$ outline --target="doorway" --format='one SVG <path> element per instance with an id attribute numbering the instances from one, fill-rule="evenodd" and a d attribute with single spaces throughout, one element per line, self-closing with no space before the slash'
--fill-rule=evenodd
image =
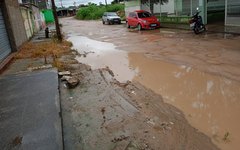
<path id="1" fill-rule="evenodd" d="M 216 25 L 224 26 L 225 22 L 225 0 L 207 0 L 207 23 L 213 25 L 215 24 Z"/>

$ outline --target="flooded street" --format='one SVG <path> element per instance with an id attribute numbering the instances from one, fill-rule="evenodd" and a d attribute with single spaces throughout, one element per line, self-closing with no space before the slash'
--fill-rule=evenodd
<path id="1" fill-rule="evenodd" d="M 184 65 L 180 66 L 147 58 L 142 54 L 132 53 L 134 54 L 129 54 L 129 59 L 133 68 L 138 68 L 139 74 L 133 79 L 152 89 L 157 93 L 162 95 L 165 101 L 175 106 L 184 111 L 186 117 L 192 125 L 212 138 L 215 144 L 224 149 L 237 149 L 239 145 L 238 140 L 239 142 L 240 129 L 239 131 L 240 123 L 238 118 L 240 113 L 240 104 L 239 100 L 240 94 L 240 86 L 238 82 L 219 76 L 203 72 Z M 223 141 L 224 135 L 229 133 L 229 142 Z"/>
<path id="2" fill-rule="evenodd" d="M 120 81 L 120 82 L 124 82 L 128 80 L 132 80 L 135 76 L 135 72 L 129 69 L 128 53 L 127 55 L 127 53 L 123 51 L 117 50 L 115 45 L 111 43 L 103 42 L 98 41 L 90 39 L 86 37 L 80 36 L 72 36 L 67 39 L 74 43 L 73 46 L 74 49 L 78 50 L 79 54 L 84 54 L 76 58 L 79 62 L 84 63 L 89 65 L 94 69 L 108 67 L 112 69 L 115 75 L 116 79 Z"/>
<path id="3" fill-rule="evenodd" d="M 121 82 L 131 81 L 138 82 L 162 96 L 164 101 L 180 109 L 184 114 L 191 125 L 211 138 L 214 144 L 224 150 L 237 150 L 240 146 L 240 122 L 239 118 L 240 112 L 240 47 L 239 41 L 240 37 L 226 34 L 208 33 L 207 34 L 195 35 L 190 31 L 167 29 L 144 31 L 139 32 L 133 29 L 128 30 L 124 25 L 102 25 L 100 21 L 78 21 L 71 18 L 61 19 L 63 26 L 63 30 L 68 40 L 73 43 L 73 48 L 77 50 L 81 55 L 76 58 L 79 62 L 88 64 L 94 69 L 103 68 L 107 66 L 113 71 L 115 78 Z"/>

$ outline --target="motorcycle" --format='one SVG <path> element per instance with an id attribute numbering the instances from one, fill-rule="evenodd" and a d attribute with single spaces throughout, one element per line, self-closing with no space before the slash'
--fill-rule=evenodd
<path id="1" fill-rule="evenodd" d="M 206 31 L 205 25 L 203 24 L 202 19 L 202 17 L 198 14 L 202 11 L 200 11 L 199 12 L 197 8 L 197 12 L 193 15 L 189 21 L 190 27 L 194 32 L 195 34 L 199 34 L 201 32 Z"/>

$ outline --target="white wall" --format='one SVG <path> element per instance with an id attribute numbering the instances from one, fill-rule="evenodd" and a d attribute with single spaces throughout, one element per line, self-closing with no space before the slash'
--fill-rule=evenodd
<path id="1" fill-rule="evenodd" d="M 169 0 L 169 2 L 163 5 L 161 5 L 161 12 L 165 13 L 166 11 L 169 15 L 170 14 L 174 13 L 174 0 Z M 154 13 L 159 13 L 160 11 L 160 4 L 158 3 L 159 4 L 155 4 L 154 7 Z"/>
<path id="2" fill-rule="evenodd" d="M 128 7 L 126 8 L 125 6 L 125 16 L 128 16 L 129 13 L 135 11 L 136 10 L 140 10 L 140 6 L 131 6 L 133 7 Z"/>
<path id="3" fill-rule="evenodd" d="M 170 14 L 174 13 L 174 0 L 169 0 L 169 2 L 163 5 L 161 5 L 161 12 L 164 13 Z M 158 3 L 159 4 L 154 4 L 154 13 L 159 13 L 160 11 L 160 4 Z M 141 7 L 144 11 L 145 10 L 150 12 L 150 9 L 149 4 L 144 4 L 143 6 L 143 3 Z"/>

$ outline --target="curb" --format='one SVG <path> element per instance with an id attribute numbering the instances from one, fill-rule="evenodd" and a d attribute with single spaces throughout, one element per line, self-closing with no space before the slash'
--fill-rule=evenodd
<path id="1" fill-rule="evenodd" d="M 8 68 L 8 67 L 12 61 L 17 52 L 13 52 L 15 53 L 12 53 L 5 58 L 1 63 L 0 61 L 0 74 L 3 73 L 4 70 Z"/>

